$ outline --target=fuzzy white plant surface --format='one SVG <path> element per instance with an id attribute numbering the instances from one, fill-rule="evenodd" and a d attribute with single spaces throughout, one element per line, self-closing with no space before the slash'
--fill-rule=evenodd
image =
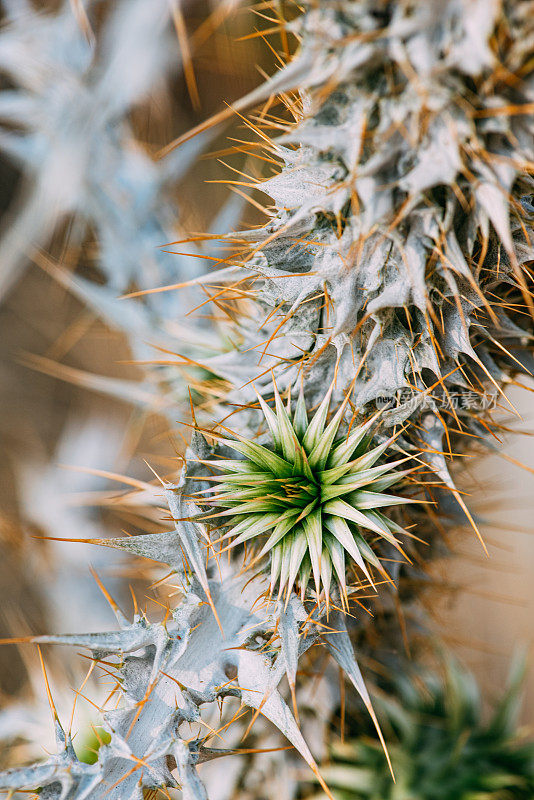
<path id="1" fill-rule="evenodd" d="M 272 395 L 271 368 L 281 390 L 298 384 L 303 373 L 307 404 L 319 404 L 333 378 L 340 400 L 355 379 L 353 402 L 358 409 L 401 395 L 401 401 L 383 416 L 392 425 L 419 418 L 418 438 L 438 451 L 445 423 L 482 434 L 477 413 L 514 373 L 531 369 L 531 281 L 533 197 L 532 48 L 534 19 L 530 2 L 366 2 L 304 3 L 306 11 L 289 26 L 301 39 L 297 56 L 266 85 L 264 92 L 300 90 L 303 102 L 292 105 L 298 121 L 272 142 L 271 154 L 282 162 L 282 171 L 257 186 L 273 199 L 272 220 L 261 229 L 234 235 L 243 276 L 254 274 L 255 318 L 265 310 L 265 325 L 243 327 L 243 345 L 224 358 L 224 375 L 237 387 L 232 399 L 253 401 L 252 380 Z M 434 465 L 446 476 L 445 461 L 434 452 Z M 236 281 L 234 266 L 225 274 L 228 282 Z M 218 272 L 213 283 L 220 284 L 225 276 Z"/>
<path id="2" fill-rule="evenodd" d="M 243 704 L 258 710 L 281 730 L 316 773 L 317 767 L 292 714 L 276 688 L 286 672 L 294 682 L 297 657 L 317 640 L 317 632 L 296 597 L 287 609 L 256 603 L 261 587 L 245 575 L 240 577 L 225 572 L 216 579 L 188 582 L 181 569 L 183 548 L 202 573 L 194 523 L 182 523 L 174 534 L 141 536 L 133 539 L 109 540 L 108 545 L 170 563 L 184 579 L 182 600 L 165 623 L 151 624 L 140 614 L 131 623 L 117 610 L 119 632 L 37 637 L 32 640 L 38 643 L 59 643 L 90 649 L 98 663 L 119 656 L 115 669 L 123 698 L 120 708 L 105 713 L 103 727 L 111 736 L 110 742 L 100 748 L 98 762 L 92 766 L 78 761 L 68 735 L 56 721 L 58 754 L 39 765 L 6 771 L 0 779 L 0 787 L 9 790 L 43 789 L 45 798 L 143 798 L 143 788 L 181 786 L 185 798 L 205 798 L 205 792 L 195 770 L 197 764 L 228 753 L 221 749 L 205 747 L 206 732 L 192 738 L 179 728 L 183 722 L 200 723 L 200 707 L 228 696 L 239 698 Z M 347 632 L 340 635 L 326 634 L 323 639 L 369 703 L 358 669 L 353 659 Z M 274 637 L 282 640 L 280 648 L 264 649 Z M 172 508 L 175 489 L 169 489 Z M 170 773 L 173 765 L 177 771 L 177 779 Z"/>

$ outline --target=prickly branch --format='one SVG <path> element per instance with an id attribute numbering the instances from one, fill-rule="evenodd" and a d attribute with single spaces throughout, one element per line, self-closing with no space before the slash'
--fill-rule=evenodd
<path id="1" fill-rule="evenodd" d="M 529 372 L 532 360 L 532 220 L 533 106 L 532 50 L 533 20 L 530 3 L 411 2 L 351 0 L 321 4 L 305 3 L 305 13 L 288 27 L 300 41 L 297 55 L 266 84 L 265 93 L 281 92 L 298 121 L 289 125 L 267 111 L 261 117 L 263 127 L 249 126 L 283 167 L 274 177 L 253 186 L 273 198 L 266 210 L 272 218 L 264 227 L 228 237 L 241 249 L 234 259 L 251 278 L 255 319 L 264 310 L 264 324 L 242 327 L 243 344 L 225 359 L 225 378 L 234 377 L 234 399 L 254 401 L 251 389 L 240 385 L 254 380 L 262 393 L 272 394 L 271 369 L 281 390 L 297 386 L 302 376 L 308 406 L 320 403 L 330 382 L 334 381 L 339 401 L 354 380 L 353 403 L 359 409 L 393 400 L 385 419 L 392 426 L 409 419 L 408 436 L 430 451 L 428 459 L 444 480 L 449 481 L 441 441 L 447 427 L 486 439 L 487 407 L 496 397 L 504 404 L 501 390 L 515 372 Z M 237 281 L 234 267 L 215 275 L 216 283 Z M 269 132 L 282 128 L 282 135 L 269 141 Z"/>
<path id="2" fill-rule="evenodd" d="M 220 735 L 201 719 L 200 708 L 232 696 L 271 721 L 301 754 L 322 782 L 315 761 L 277 687 L 284 674 L 294 687 L 298 658 L 320 638 L 370 707 L 370 700 L 364 686 L 341 614 L 332 620 L 332 628 L 323 631 L 294 595 L 289 604 L 258 603 L 258 596 L 266 591 L 268 582 L 261 574 L 253 581 L 230 566 L 211 579 L 206 574 L 199 542 L 203 537 L 196 524 L 182 519 L 193 511 L 182 503 L 176 487 L 166 487 L 171 513 L 177 515 L 175 532 L 104 541 L 109 546 L 171 565 L 182 588 L 182 600 L 164 622 L 151 624 L 144 615 L 137 614 L 131 623 L 110 599 L 120 627 L 117 632 L 33 637 L 35 643 L 56 643 L 89 649 L 96 664 L 104 665 L 122 699 L 120 706 L 104 714 L 104 730 L 110 735 L 109 743 L 100 746 L 97 763 L 89 765 L 77 760 L 70 737 L 55 718 L 59 752 L 40 765 L 10 770 L 0 775 L 1 790 L 31 790 L 40 787 L 46 797 L 67 800 L 104 797 L 120 800 L 143 797 L 143 790 L 179 786 L 187 800 L 200 800 L 206 796 L 195 768 L 200 763 L 235 751 L 207 746 L 209 741 Z M 201 732 L 192 737 L 179 727 L 185 722 L 197 724 Z M 183 552 L 194 573 L 184 572 Z M 178 780 L 170 773 L 176 768 Z"/>
<path id="3" fill-rule="evenodd" d="M 381 416 L 385 426 L 406 425 L 398 439 L 405 451 L 420 449 L 439 479 L 454 490 L 443 450 L 465 446 L 462 433 L 486 439 L 493 420 L 482 402 L 489 391 L 502 395 L 503 387 L 532 362 L 532 183 L 533 145 L 532 2 L 495 2 L 382 0 L 337 0 L 326 3 L 305 3 L 302 15 L 289 28 L 300 37 L 299 52 L 253 98 L 280 94 L 298 120 L 290 126 L 265 107 L 261 116 L 263 129 L 250 125 L 266 142 L 265 127 L 282 129 L 284 135 L 265 144 L 283 168 L 258 187 L 274 201 L 267 226 L 227 237 L 237 248 L 230 266 L 194 283 L 215 286 L 219 303 L 223 289 L 243 314 L 232 312 L 234 349 L 203 361 L 204 367 L 234 386 L 225 400 L 233 408 L 233 439 L 215 433 L 223 490 L 202 496 L 229 517 L 227 533 L 245 538 L 250 531 L 233 504 L 245 501 L 262 516 L 289 507 L 285 523 L 255 519 L 254 535 L 277 531 L 271 549 L 271 576 L 289 590 L 298 577 L 313 611 L 287 590 L 287 604 L 263 620 L 249 593 L 224 601 L 226 588 L 206 573 L 204 546 L 214 551 L 209 529 L 191 521 L 202 509 L 184 510 L 171 488 L 168 492 L 176 533 L 120 541 L 125 550 L 141 548 L 181 570 L 175 559 L 182 550 L 201 592 L 202 613 L 188 590 L 174 613 L 176 632 L 139 622 L 104 638 L 76 637 L 98 653 L 123 652 L 120 672 L 126 706 L 105 719 L 112 737 L 95 766 L 80 769 L 93 783 L 52 759 L 44 768 L 49 797 L 75 800 L 107 794 L 112 800 L 141 795 L 139 786 L 175 786 L 166 759 L 174 758 L 186 797 L 203 798 L 194 766 L 203 745 L 183 742 L 176 725 L 185 719 L 175 686 L 192 702 L 214 702 L 224 681 L 227 655 L 216 620 L 236 645 L 237 693 L 243 702 L 268 714 L 273 702 L 279 710 L 270 717 L 313 765 L 289 711 L 275 690 L 284 671 L 294 687 L 298 658 L 311 640 L 304 629 L 311 621 L 369 706 L 343 616 L 336 608 L 325 625 L 326 602 L 311 594 L 303 561 L 308 551 L 317 591 L 331 582 L 327 558 L 332 561 L 343 594 L 341 560 L 331 551 L 331 503 L 347 502 L 328 498 L 318 518 L 317 474 L 337 467 L 328 461 L 338 424 L 349 425 L 348 392 L 357 429 L 386 397 L 390 405 Z M 398 532 L 395 521 L 377 511 L 380 492 L 355 486 L 367 449 L 358 468 L 336 478 L 332 486 L 352 487 L 355 510 L 375 522 L 383 539 Z M 212 477 L 213 453 L 196 434 L 195 447 L 179 495 L 205 488 L 200 479 Z M 304 409 L 322 408 L 331 385 L 333 400 L 342 404 L 340 417 L 327 424 L 326 412 L 317 441 L 304 443 L 312 424 L 297 431 Z M 250 626 L 268 641 L 276 629 L 281 638 L 268 659 L 244 634 Z M 6 788 L 37 786 L 36 772 L 14 772 L 3 780 Z M 257 443 L 256 387 L 271 436 Z M 358 564 L 358 532 L 347 525 L 344 548 Z M 241 556 L 230 562 L 229 586 L 241 585 Z M 203 615 L 201 627 L 188 631 L 192 604 Z M 293 409 L 288 394 L 303 383 L 303 401 Z M 262 665 L 260 683 L 255 685 L 251 662 Z M 282 412 L 277 391 L 288 395 L 289 411 Z M 228 446 L 246 457 L 238 462 L 223 451 Z M 333 516 L 363 525 L 352 512 Z M 275 484 L 280 477 L 288 479 L 282 493 Z M 266 485 L 253 481 L 259 467 Z M 205 674 L 195 668 L 207 658 Z M 266 404 L 275 397 L 276 413 Z"/>

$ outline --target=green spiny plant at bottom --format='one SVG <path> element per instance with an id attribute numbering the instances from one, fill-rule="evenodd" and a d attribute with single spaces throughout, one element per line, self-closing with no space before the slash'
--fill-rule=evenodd
<path id="1" fill-rule="evenodd" d="M 453 662 L 447 665 L 444 679 L 433 672 L 397 676 L 393 681 L 392 691 L 377 701 L 388 742 L 388 747 L 395 775 L 393 784 L 379 741 L 372 735 L 362 734 L 361 724 L 354 728 L 355 737 L 332 746 L 330 763 L 322 768 L 322 773 L 337 800 L 531 800 L 534 796 L 534 741 L 528 741 L 518 728 L 518 717 L 523 669 L 516 666 L 512 671 L 506 692 L 496 706 L 490 719 L 484 722 L 480 693 L 474 677 Z"/>

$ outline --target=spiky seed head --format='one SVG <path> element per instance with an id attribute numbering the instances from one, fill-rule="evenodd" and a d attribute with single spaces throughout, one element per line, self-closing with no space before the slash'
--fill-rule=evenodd
<path id="1" fill-rule="evenodd" d="M 331 389 L 326 395 L 310 422 L 302 392 L 292 413 L 289 401 L 285 407 L 275 386 L 275 411 L 258 394 L 258 399 L 271 436 L 270 447 L 240 438 L 217 438 L 225 445 L 240 453 L 243 458 L 209 462 L 222 473 L 209 479 L 218 484 L 216 491 L 201 498 L 200 503 L 224 510 L 205 514 L 206 518 L 217 519 L 228 529 L 222 538 L 232 540 L 229 547 L 262 541 L 256 558 L 270 554 L 270 592 L 278 585 L 278 597 L 298 583 L 303 598 L 312 574 L 318 598 L 322 588 L 328 604 L 332 579 L 340 587 L 342 600 L 347 600 L 346 554 L 372 585 L 368 563 L 384 574 L 382 565 L 365 537 L 369 533 L 386 541 L 404 554 L 395 533 L 404 533 L 401 527 L 384 515 L 381 509 L 410 501 L 384 492 L 408 472 L 394 470 L 404 459 L 376 465 L 391 445 L 391 441 L 369 448 L 378 415 L 355 427 L 344 437 L 336 438 L 345 413 L 349 395 L 327 425 Z"/>

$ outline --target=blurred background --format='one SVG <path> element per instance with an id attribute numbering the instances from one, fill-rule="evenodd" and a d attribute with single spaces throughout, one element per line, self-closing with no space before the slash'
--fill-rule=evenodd
<path id="1" fill-rule="evenodd" d="M 179 470 L 185 430 L 178 423 L 189 403 L 187 388 L 194 390 L 199 368 L 141 365 L 164 352 L 176 353 L 188 333 L 189 314 L 198 302 L 184 290 L 119 299 L 133 292 L 188 281 L 208 269 L 218 253 L 209 243 L 195 240 L 199 232 L 219 233 L 264 221 L 251 189 L 227 182 L 267 174 L 245 145 L 239 153 L 233 148 L 250 134 L 239 114 L 228 115 L 227 125 L 209 130 L 166 153 L 165 146 L 253 90 L 278 64 L 272 47 L 283 50 L 288 43 L 259 35 L 269 24 L 252 4 L 235 0 L 150 0 L 66 0 L 62 2 L 2 0 L 0 22 L 0 385 L 0 638 L 79 630 L 107 629 L 115 620 L 90 566 L 128 614 L 135 600 L 155 614 L 165 589 L 153 585 L 161 577 L 145 564 L 88 544 L 54 542 L 46 537 L 85 539 L 165 529 L 150 468 L 169 476 Z M 448 542 L 455 555 L 431 566 L 435 587 L 425 601 L 436 631 L 475 672 L 488 698 L 499 694 L 515 647 L 531 644 L 534 613 L 534 458 L 532 434 L 534 427 L 534 381 L 526 390 L 514 386 L 508 395 L 516 410 L 502 408 L 511 432 L 496 456 L 466 458 L 457 477 L 478 517 L 492 558 L 487 559 L 471 530 L 451 533 Z M 0 740 L 12 744 L 1 751 L 0 766 L 41 753 L 52 744 L 52 731 L 38 652 L 25 644 L 0 647 Z M 71 715 L 74 688 L 82 686 L 88 666 L 79 655 L 45 647 L 44 656 L 60 716 Z M 93 703 L 105 698 L 106 686 L 88 683 L 77 699 L 77 727 L 99 719 Z M 533 719 L 534 672 L 530 669 L 523 719 Z M 207 351 L 213 333 L 206 326 Z"/>
<path id="2" fill-rule="evenodd" d="M 142 482 L 155 478 L 145 462 L 162 474 L 178 474 L 185 439 L 177 420 L 185 419 L 195 375 L 172 367 L 148 369 L 127 362 L 157 358 L 156 346 L 178 350 L 193 299 L 183 292 L 174 291 L 136 300 L 118 300 L 124 293 L 188 280 L 206 269 L 211 252 L 191 242 L 174 248 L 185 255 L 165 252 L 164 245 L 196 232 L 236 230 L 247 215 L 245 199 L 219 182 L 233 176 L 212 154 L 228 147 L 227 136 L 243 136 L 238 116 L 223 130 L 202 135 L 160 159 L 162 147 L 256 87 L 273 58 L 259 38 L 246 38 L 262 21 L 237 2 L 192 2 L 179 5 L 171 0 L 112 0 L 32 3 L 16 0 L 2 3 L 0 38 L 0 443 L 0 638 L 79 629 L 100 630 L 114 625 L 113 613 L 88 568 L 93 567 L 128 614 L 132 609 L 131 587 L 139 603 L 157 614 L 157 592 L 147 590 L 154 577 L 147 566 L 90 545 L 57 543 L 42 537 L 85 539 L 165 528 L 162 511 L 147 512 Z M 32 646 L 0 647 L 0 741 L 20 741 L 24 753 L 0 748 L 9 763 L 31 756 L 25 741 L 35 741 L 34 755 L 40 756 L 54 740 L 38 654 Z M 82 683 L 88 664 L 71 652 L 45 647 L 44 655 L 59 713 L 70 715 L 74 688 Z M 80 726 L 99 716 L 89 702 L 79 700 Z M 228 165 L 242 169 L 248 155 L 229 154 Z M 97 703 L 104 689 L 88 685 L 87 694 Z"/>

